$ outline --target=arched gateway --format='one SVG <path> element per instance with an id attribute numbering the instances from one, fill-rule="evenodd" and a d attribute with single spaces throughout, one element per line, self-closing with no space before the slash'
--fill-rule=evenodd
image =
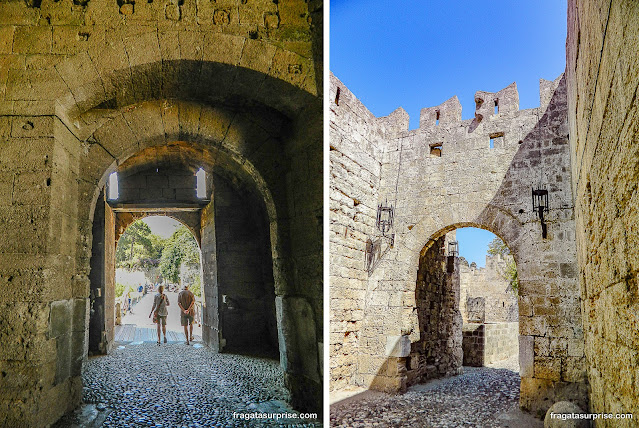
<path id="1" fill-rule="evenodd" d="M 113 341 L 113 321 L 108 307 L 89 341 L 90 310 L 100 306 L 99 298 L 112 293 L 115 239 L 136 216 L 161 213 L 176 217 L 189 226 L 201 245 L 205 302 L 203 339 L 212 349 L 221 349 L 251 328 L 251 308 L 260 294 L 251 290 L 271 288 L 271 301 L 258 303 L 276 312 L 275 337 L 294 408 L 321 413 L 322 285 L 322 168 L 321 63 L 314 62 L 321 51 L 321 30 L 311 26 L 312 17 L 321 16 L 321 6 L 298 1 L 257 12 L 255 4 L 214 11 L 207 4 L 195 10 L 184 4 L 165 14 L 163 3 L 118 4 L 92 0 L 81 5 L 41 4 L 8 3 L 0 6 L 2 19 L 32 22 L 33 38 L 53 34 L 56 56 L 40 55 L 43 63 L 11 74 L 4 98 L 13 106 L 7 117 L 9 141 L 2 147 L 3 173 L 15 176 L 19 187 L 0 215 L 5 237 L 1 246 L 0 274 L 13 290 L 0 301 L 6 308 L 0 311 L 3 344 L 0 359 L 5 386 L 0 401 L 0 426 L 46 426 L 80 403 L 82 366 L 91 345 L 94 352 L 107 352 Z M 221 295 L 246 297 L 244 316 L 227 317 Z M 104 190 L 110 173 L 119 173 L 121 198 L 107 201 Z M 201 167 L 207 173 L 206 197 L 196 198 L 194 173 Z M 279 28 L 280 24 L 296 35 L 304 34 L 301 42 Z M 86 21 L 84 28 L 68 25 Z M 33 54 L 40 44 L 33 43 L 30 48 Z M 29 314 L 26 321 L 16 313 Z M 243 257 L 241 247 L 252 257 Z"/>
<path id="2" fill-rule="evenodd" d="M 423 365 L 430 364 L 410 346 L 420 340 L 419 311 L 415 299 L 420 259 L 445 233 L 459 227 L 471 226 L 487 229 L 502 238 L 514 255 L 519 274 L 520 363 L 521 367 L 521 406 L 535 413 L 542 412 L 562 397 L 586 405 L 587 391 L 576 261 L 565 82 L 562 76 L 553 82 L 541 80 L 540 108 L 519 111 L 517 90 L 514 83 L 498 93 L 476 92 L 475 119 L 461 121 L 461 104 L 455 96 L 439 106 L 422 109 L 419 129 L 408 131 L 408 115 L 400 108 L 387 117 L 375 118 L 336 77 L 331 77 L 331 101 L 339 94 L 339 102 L 331 102 L 331 261 L 331 362 L 331 389 L 357 386 L 395 392 L 404 390 L 409 382 L 415 383 L 415 372 L 424 377 Z M 541 221 L 533 189 L 548 193 L 548 206 Z M 439 374 L 452 374 L 461 364 L 461 359 L 453 359 Z"/>

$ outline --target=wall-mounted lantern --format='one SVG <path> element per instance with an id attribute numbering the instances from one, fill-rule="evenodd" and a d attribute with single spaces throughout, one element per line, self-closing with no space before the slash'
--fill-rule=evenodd
<path id="1" fill-rule="evenodd" d="M 537 213 L 540 219 L 542 228 L 542 238 L 545 239 L 547 238 L 547 227 L 544 220 L 544 213 L 548 213 L 549 210 L 548 205 L 548 191 L 544 189 L 532 189 L 533 211 Z"/>
<path id="2" fill-rule="evenodd" d="M 394 213 L 394 209 L 392 205 L 388 207 L 387 200 L 384 205 L 380 204 L 378 205 L 376 226 L 381 231 L 383 236 L 386 236 L 386 233 L 391 229 L 393 225 Z"/>
<path id="3" fill-rule="evenodd" d="M 394 209 L 392 205 L 388 206 L 387 200 L 383 205 L 381 204 L 378 205 L 376 225 L 379 231 L 381 231 L 383 236 L 389 240 L 390 247 L 394 247 L 394 233 L 387 235 L 387 234 L 393 226 L 394 216 Z"/>
<path id="4" fill-rule="evenodd" d="M 458 241 L 449 241 L 448 244 L 448 256 L 457 257 L 458 257 L 459 253 L 458 248 Z"/>

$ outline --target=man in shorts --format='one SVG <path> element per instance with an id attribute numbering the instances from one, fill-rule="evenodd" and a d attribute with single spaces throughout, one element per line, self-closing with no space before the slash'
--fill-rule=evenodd
<path id="1" fill-rule="evenodd" d="M 188 289 L 188 285 L 184 285 L 184 289 L 178 294 L 178 305 L 181 311 L 181 324 L 184 328 L 184 332 L 186 337 L 186 344 L 189 345 L 193 340 L 193 329 L 195 298 L 194 294 Z M 190 325 L 190 336 L 188 329 Z"/>

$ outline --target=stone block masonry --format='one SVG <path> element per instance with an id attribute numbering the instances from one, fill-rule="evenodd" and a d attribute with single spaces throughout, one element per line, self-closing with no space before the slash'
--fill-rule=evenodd
<path id="1" fill-rule="evenodd" d="M 639 267 L 639 100 L 637 93 L 639 85 L 639 59 L 636 54 L 639 34 L 639 3 L 631 1 L 583 1 L 569 0 L 568 4 L 567 71 L 570 141 L 572 161 L 572 186 L 576 217 L 578 269 L 575 273 L 580 284 L 585 342 L 569 342 L 564 351 L 569 355 L 580 351 L 584 345 L 587 362 L 591 412 L 634 413 L 634 420 L 600 420 L 596 427 L 636 427 L 639 413 Z"/>
<path id="2" fill-rule="evenodd" d="M 571 193 L 566 86 L 564 77 L 540 82 L 540 108 L 519 110 L 515 83 L 496 93 L 477 91 L 475 118 L 462 121 L 459 101 L 454 97 L 440 105 L 422 110 L 419 129 L 408 131 L 408 114 L 400 108 L 383 118 L 375 118 L 338 79 L 332 76 L 330 84 L 331 198 L 330 236 L 331 322 L 331 388 L 338 389 L 351 385 L 376 389 L 402 391 L 408 383 L 407 355 L 386 354 L 387 343 L 408 340 L 414 345 L 420 342 L 425 326 L 421 324 L 416 290 L 420 289 L 420 257 L 443 236 L 457 228 L 471 226 L 487 229 L 502 239 L 511 250 L 519 271 L 519 335 L 529 341 L 548 340 L 560 347 L 549 353 L 535 347 L 523 347 L 524 359 L 533 361 L 533 369 L 522 374 L 520 406 L 541 416 L 558 397 L 573 400 L 585 408 L 587 401 L 584 353 L 563 353 L 560 348 L 583 340 L 577 272 L 574 213 Z M 549 211 L 545 217 L 548 230 L 547 239 L 542 238 L 541 224 L 531 204 L 531 189 L 541 187 L 549 192 Z M 376 226 L 377 207 L 381 204 L 394 207 L 394 225 L 384 237 Z M 418 367 L 411 356 L 408 367 Z"/>
<path id="3" fill-rule="evenodd" d="M 507 264 L 512 257 L 498 255 L 494 256 L 486 255 L 486 268 L 478 268 L 464 260 L 460 260 L 460 309 L 464 323 L 471 321 L 476 322 L 490 321 L 495 322 L 513 322 L 518 320 L 518 298 L 517 291 L 513 290 L 508 280 L 504 278 Z"/>
<path id="4" fill-rule="evenodd" d="M 407 386 L 422 382 L 433 377 L 450 376 L 458 373 L 462 365 L 462 318 L 459 308 L 460 283 L 459 272 L 459 259 L 451 256 L 453 269 L 448 268 L 448 258 L 445 250 L 449 241 L 449 235 L 444 235 L 435 241 L 420 257 L 415 296 L 416 310 L 419 322 L 420 340 L 411 344 L 411 352 L 406 363 Z"/>
<path id="5" fill-rule="evenodd" d="M 100 196 L 110 172 L 123 172 L 126 161 L 143 152 L 131 183 L 123 183 L 123 203 L 172 205 L 192 201 L 195 181 L 193 175 L 176 173 L 154 178 L 147 167 L 157 162 L 170 166 L 206 167 L 209 178 L 215 173 L 263 205 L 261 248 L 269 254 L 262 272 L 252 272 L 252 277 L 273 275 L 268 284 L 281 299 L 296 299 L 297 304 L 286 306 L 286 323 L 290 317 L 309 323 L 279 338 L 287 354 L 303 353 L 284 369 L 294 407 L 321 413 L 321 387 L 320 350 L 322 346 L 322 200 L 322 0 L 228 1 L 31 0 L 0 2 L 0 226 L 4 232 L 0 247 L 0 339 L 4 345 L 0 350 L 0 375 L 0 426 L 47 427 L 80 402 L 81 383 L 79 371 L 88 354 L 89 330 L 94 352 L 107 352 L 112 340 L 111 267 L 117 231 L 131 216 L 111 215 Z M 187 222 L 204 249 L 204 292 L 208 302 L 206 342 L 214 349 L 219 348 L 219 313 L 214 204 L 189 213 Z M 280 326 L 273 326 L 275 297 L 271 295 L 268 332 L 271 343 Z M 100 300 L 102 310 L 92 326 L 84 311 Z M 219 270 L 225 276 L 234 265 L 226 263 Z"/>
<path id="6" fill-rule="evenodd" d="M 464 365 L 471 366 L 485 366 L 508 358 L 519 353 L 518 339 L 519 337 L 519 325 L 516 321 L 511 323 L 505 322 L 499 322 L 495 323 L 472 323 L 464 324 L 463 329 L 463 357 Z"/>

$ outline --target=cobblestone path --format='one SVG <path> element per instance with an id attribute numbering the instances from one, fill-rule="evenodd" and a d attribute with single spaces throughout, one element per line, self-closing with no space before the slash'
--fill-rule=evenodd
<path id="1" fill-rule="evenodd" d="M 470 427 L 493 428 L 491 427 L 530 428 L 543 427 L 543 422 L 521 412 L 518 407 L 520 378 L 518 373 L 511 368 L 464 367 L 464 374 L 412 387 L 404 395 L 390 395 L 379 393 L 365 393 L 332 405 L 330 417 L 332 427 L 448 427 L 453 428 Z M 505 361 L 506 365 L 512 365 L 512 361 Z"/>
<path id="2" fill-rule="evenodd" d="M 249 423 L 237 417 L 233 418 L 233 413 L 279 413 L 283 412 L 296 413 L 285 402 L 288 394 L 283 384 L 283 374 L 278 362 L 270 359 L 228 354 L 218 354 L 201 345 L 189 346 L 182 344 L 160 345 L 144 343 L 117 346 L 110 355 L 90 358 L 84 369 L 84 408 L 62 420 L 56 427 L 183 427 L 236 427 L 321 426 L 310 423 L 302 424 L 292 419 L 277 423 L 273 420 L 253 420 Z"/>

